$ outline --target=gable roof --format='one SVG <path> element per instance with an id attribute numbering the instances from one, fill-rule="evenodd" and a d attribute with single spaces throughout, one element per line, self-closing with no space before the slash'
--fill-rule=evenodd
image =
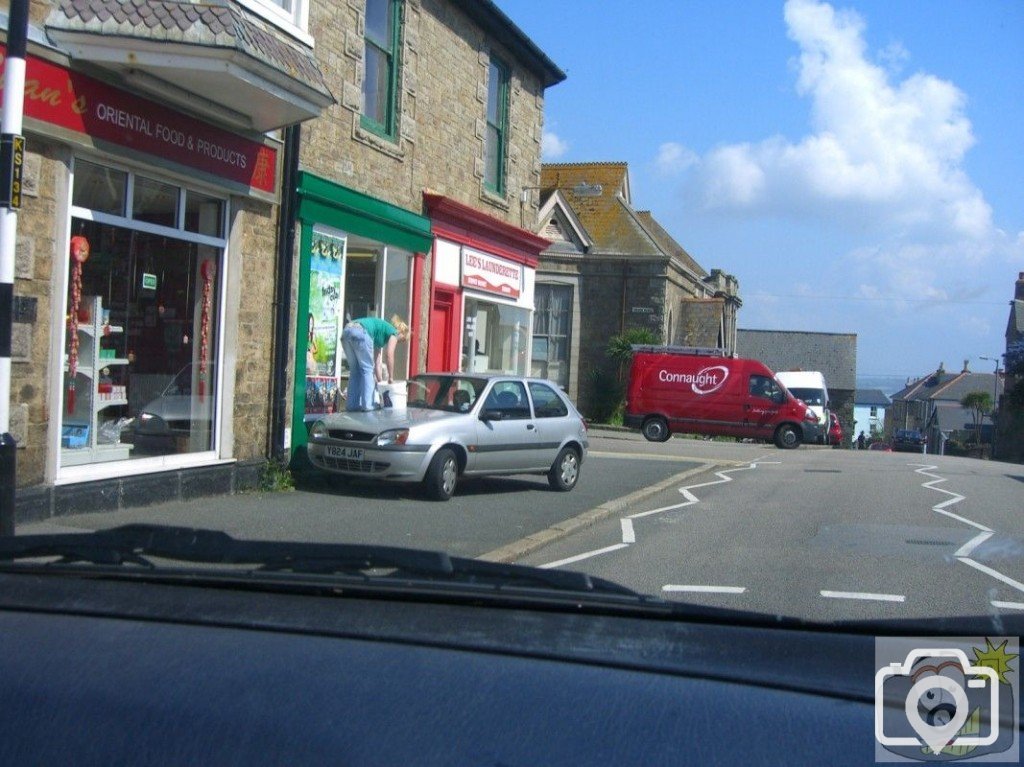
<path id="1" fill-rule="evenodd" d="M 542 164 L 541 185 L 543 194 L 559 191 L 592 238 L 595 251 L 615 255 L 648 257 L 667 256 L 644 226 L 635 210 L 631 207 L 628 168 L 626 162 L 594 162 L 596 163 Z"/>
<path id="2" fill-rule="evenodd" d="M 1003 389 L 1002 375 L 997 378 L 994 373 L 977 373 L 969 371 L 950 373 L 940 367 L 940 369 L 909 383 L 904 389 L 893 395 L 892 401 L 921 401 L 925 400 L 951 402 L 957 402 L 971 391 L 996 392 L 996 400 Z"/>
<path id="3" fill-rule="evenodd" d="M 543 202 L 538 213 L 539 228 L 538 233 L 552 242 L 546 253 L 567 253 L 578 254 L 587 251 L 592 243 L 592 239 L 561 192 L 556 189 Z"/>
<path id="4" fill-rule="evenodd" d="M 1013 299 L 1010 303 L 1011 307 L 1007 327 L 1006 334 L 1007 344 L 1024 337 L 1024 300 Z"/>

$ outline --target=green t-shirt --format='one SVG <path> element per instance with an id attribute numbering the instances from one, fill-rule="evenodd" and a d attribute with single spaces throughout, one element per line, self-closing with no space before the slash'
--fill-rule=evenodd
<path id="1" fill-rule="evenodd" d="M 364 328 L 373 341 L 375 349 L 380 349 L 385 347 L 390 337 L 398 335 L 398 330 L 390 323 L 385 320 L 374 317 L 368 317 L 354 320 Z"/>

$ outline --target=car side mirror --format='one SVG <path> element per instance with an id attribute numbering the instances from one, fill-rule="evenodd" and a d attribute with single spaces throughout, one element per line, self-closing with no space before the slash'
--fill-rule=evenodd
<path id="1" fill-rule="evenodd" d="M 493 409 L 484 409 L 479 416 L 480 420 L 485 422 L 492 421 L 498 421 L 503 420 L 504 415 L 501 410 Z"/>

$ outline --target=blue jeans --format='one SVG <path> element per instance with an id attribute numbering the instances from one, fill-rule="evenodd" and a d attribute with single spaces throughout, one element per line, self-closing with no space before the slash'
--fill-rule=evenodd
<path id="1" fill-rule="evenodd" d="M 373 395 L 375 387 L 374 368 L 374 349 L 373 342 L 366 330 L 357 324 L 351 323 L 344 328 L 342 336 L 342 345 L 350 368 L 346 407 L 346 411 L 366 411 L 374 409 Z"/>

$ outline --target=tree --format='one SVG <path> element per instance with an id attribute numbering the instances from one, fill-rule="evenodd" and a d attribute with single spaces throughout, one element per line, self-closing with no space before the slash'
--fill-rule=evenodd
<path id="1" fill-rule="evenodd" d="M 971 411 L 975 427 L 976 437 L 977 444 L 981 444 L 981 423 L 984 416 L 991 412 L 992 406 L 992 397 L 988 392 L 982 391 L 972 391 L 965 395 L 960 401 L 961 406 Z"/>
<path id="2" fill-rule="evenodd" d="M 655 345 L 660 343 L 660 336 L 650 329 L 644 328 L 631 328 L 620 334 L 610 338 L 606 353 L 610 357 L 619 363 L 619 381 L 623 379 L 623 372 L 627 365 L 631 362 L 633 354 L 632 345 Z"/>

